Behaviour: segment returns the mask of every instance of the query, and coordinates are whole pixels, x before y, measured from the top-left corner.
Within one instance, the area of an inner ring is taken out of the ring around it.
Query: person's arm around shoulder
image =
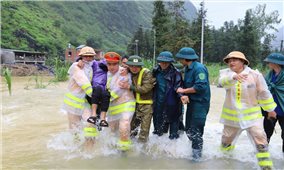
[[[83,91],[85,91],[86,94],[91,97],[92,93],[92,88],[91,84],[89,80],[82,69],[78,67],[77,63],[73,63],[70,69],[70,73],[71,73],[70,75],[73,80],[79,85],[77,86],[80,86]]]

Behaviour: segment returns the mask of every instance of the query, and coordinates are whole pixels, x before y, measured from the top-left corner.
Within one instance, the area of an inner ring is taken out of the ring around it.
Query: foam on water
[[[90,159],[101,156],[106,157],[112,156],[117,157],[121,156],[121,152],[115,148],[118,140],[118,135],[110,132],[109,128],[104,128],[104,130],[100,132],[92,149],[88,151],[84,150],[84,138],[83,134],[80,134],[80,142],[74,142],[73,135],[69,132],[63,132],[56,134],[54,134],[48,142],[47,147],[56,150],[64,150],[69,153],[65,157],[66,160],[74,159],[77,158]],[[207,124],[205,129],[204,138],[203,157],[201,161],[205,161],[219,159],[229,159],[247,163],[252,163],[257,169],[257,161],[255,157],[255,150],[246,133],[244,131],[237,140],[235,151],[228,153],[224,153],[220,150],[221,134],[224,125],[215,123],[217,124]],[[166,158],[179,159],[192,159],[191,154],[191,143],[185,134],[181,134],[180,138],[175,140],[170,140],[166,134],[160,137],[150,134],[149,141],[145,144],[138,143],[136,139],[133,140],[133,146],[127,155],[131,157],[136,157],[142,154],[154,159]],[[270,151],[273,159],[283,159],[283,155],[280,149],[280,142],[275,142],[270,147]]]

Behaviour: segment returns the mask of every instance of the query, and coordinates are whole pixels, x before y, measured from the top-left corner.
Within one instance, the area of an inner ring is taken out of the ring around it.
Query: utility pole
[[[280,51],[281,53],[283,50],[283,40],[281,40]]]
[[[153,69],[155,66],[155,62],[156,58],[155,60],[156,56],[156,32],[155,28],[153,29],[154,33],[154,38],[153,42],[154,40],[153,44],[154,42],[153,47],[154,45],[153,49],[154,47],[153,52]]]
[[[201,8],[202,22],[201,20],[202,24],[201,28],[202,26],[201,31],[201,49],[200,56],[201,62],[203,65],[203,45],[204,41],[203,43],[204,39],[204,0],[203,0]]]
[[[136,55],[138,55],[138,44],[139,40],[136,39],[135,41],[136,47]]]

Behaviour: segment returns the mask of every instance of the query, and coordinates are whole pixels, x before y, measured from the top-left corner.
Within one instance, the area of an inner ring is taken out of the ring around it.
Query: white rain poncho
[[[108,73],[107,78],[108,80],[107,87],[111,95],[109,108],[107,114],[107,118],[109,122],[121,119],[122,117],[125,119],[130,119],[133,115],[135,110],[135,106],[136,104],[133,92],[127,89],[121,89],[119,86],[119,82],[124,79],[126,78],[120,75],[120,71],[121,67],[119,69],[114,75],[109,72]],[[131,75],[128,73],[127,78],[130,85],[131,83]]]
[[[65,94],[64,99],[64,103],[62,107],[62,110],[70,114],[78,115],[82,115],[83,114],[85,109],[89,109],[90,111],[90,106],[86,99],[85,98],[86,95],[91,96],[92,94],[91,77],[92,79],[92,68],[91,66],[92,62],[86,63],[84,63],[84,68],[82,69],[77,66],[78,62],[72,64],[68,71],[69,77],[68,92]]]
[[[226,96],[223,108],[220,122],[226,125],[240,128],[245,129],[254,125],[259,121],[262,121],[261,106],[263,110],[270,112],[274,110],[276,106],[271,94],[268,89],[267,85],[262,74],[257,71],[253,70],[246,65],[241,74],[245,74],[249,77],[242,83],[238,81],[233,79],[233,77],[236,73],[229,68],[220,70],[219,84],[226,89]]]

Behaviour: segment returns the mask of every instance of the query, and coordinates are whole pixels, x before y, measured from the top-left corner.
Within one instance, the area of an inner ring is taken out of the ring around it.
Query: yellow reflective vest
[[[220,70],[219,84],[226,89],[226,95],[221,116],[220,122],[227,125],[236,127],[240,127],[241,129],[245,129],[254,125],[257,121],[262,120],[261,108],[266,111],[273,111],[276,107],[276,103],[275,103],[262,74],[257,71],[253,70],[246,65],[241,74],[246,74],[249,76],[243,83],[233,79],[233,76],[237,74],[229,68]]]
[[[135,99],[133,94],[130,90],[126,89],[121,89],[119,86],[119,82],[123,80],[124,81],[128,81],[130,85],[131,83],[131,75],[129,74],[125,77],[120,75],[120,70],[113,74],[109,72],[108,71],[107,80],[108,78],[107,87],[111,95],[109,108],[108,109],[108,117],[111,116],[116,116],[117,118],[119,117],[115,115],[118,115],[122,113],[128,113],[132,114],[134,113],[136,104]],[[121,69],[121,67],[118,68]]]
[[[78,115],[82,115],[84,111],[84,109],[89,108],[90,108],[90,106],[86,100],[85,97],[86,95],[91,96],[92,94],[91,77],[92,79],[92,68],[90,64],[85,64],[83,69],[80,69],[77,65],[77,63],[73,63],[69,69],[68,71],[69,77],[68,89],[67,92],[64,97],[64,103],[62,107],[62,109],[68,113]]]

